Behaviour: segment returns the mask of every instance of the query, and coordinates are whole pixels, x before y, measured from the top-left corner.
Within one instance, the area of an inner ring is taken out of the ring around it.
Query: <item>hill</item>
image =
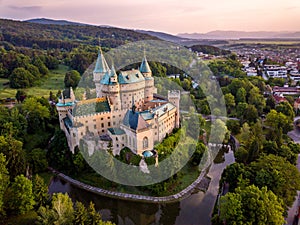
[[[177,35],[177,36],[185,38],[196,39],[231,39],[250,38],[271,38],[269,39],[276,38],[300,38],[300,32],[278,32],[258,31],[251,32],[241,31],[210,31],[212,32],[204,33],[182,33]]]
[[[201,52],[205,54],[209,54],[218,56],[223,55],[227,55],[231,53],[231,51],[221,49],[217,47],[206,45],[194,45],[190,47],[193,50],[191,51]]]
[[[27,22],[40,24],[55,25],[70,25],[85,26],[89,26],[89,24],[85,24],[76,22],[73,22],[65,20],[56,20],[44,18],[37,18],[33,19],[26,20],[23,22]]]
[[[99,36],[101,39],[101,45],[105,47],[116,47],[125,43],[128,42],[151,39],[158,39],[158,38],[145,34],[136,32],[132,30],[109,27],[102,27],[89,25],[89,26],[68,25],[46,24],[35,23],[2,19],[0,19],[0,41],[8,42],[16,46],[31,47],[35,46],[43,49],[56,48],[69,50],[82,44],[97,45]]]
[[[137,32],[150,35],[166,41],[168,41],[178,43],[188,40],[187,38],[184,38],[177,36],[162,32],[153,31],[145,30],[134,30]]]

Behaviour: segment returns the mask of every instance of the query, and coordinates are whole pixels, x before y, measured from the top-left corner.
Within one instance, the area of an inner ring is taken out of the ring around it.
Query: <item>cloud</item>
[[[42,8],[41,6],[21,6],[23,7],[9,5],[8,8],[19,11],[34,12],[40,11]]]

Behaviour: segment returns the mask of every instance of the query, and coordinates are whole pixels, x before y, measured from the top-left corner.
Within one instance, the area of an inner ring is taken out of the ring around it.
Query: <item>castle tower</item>
[[[180,91],[178,90],[171,90],[173,91],[168,91],[168,101],[172,103],[172,104],[176,106],[177,111],[176,112],[176,119],[175,121],[176,125],[175,123],[176,128],[179,128],[180,124]]]
[[[115,70],[114,66],[112,66],[112,68],[110,72],[106,72],[103,78],[102,78],[100,82],[101,86],[101,97],[108,97],[115,111],[120,110],[121,110],[120,90],[120,86],[118,82],[118,77]]]
[[[145,78],[145,89],[144,94],[145,98],[144,101],[147,102],[153,100],[154,84],[154,80],[152,76],[152,72],[146,58],[146,56],[144,56],[143,60],[140,66],[140,71],[143,75]]]
[[[107,72],[110,72],[110,70],[104,56],[102,52],[101,47],[99,47],[98,54],[98,56],[96,62],[95,68],[93,72],[93,80],[95,84],[96,88],[96,91],[97,97],[101,97],[101,87],[100,82],[101,80]]]

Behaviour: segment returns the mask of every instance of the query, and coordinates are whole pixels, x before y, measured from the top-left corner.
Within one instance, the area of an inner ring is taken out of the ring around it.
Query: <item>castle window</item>
[[[118,137],[116,137],[116,141],[118,141]]]
[[[104,123],[101,123],[101,127],[103,128],[104,127]]]
[[[96,125],[94,125],[94,129],[96,129]]]
[[[102,133],[104,133],[104,130],[102,130]]]
[[[112,123],[108,122],[108,126],[111,126],[111,124]]]
[[[149,138],[145,137],[143,139],[143,147],[144,149],[148,148],[148,139]]]
[[[100,119],[103,120],[103,118]]]
[[[110,119],[110,117],[107,118]]]

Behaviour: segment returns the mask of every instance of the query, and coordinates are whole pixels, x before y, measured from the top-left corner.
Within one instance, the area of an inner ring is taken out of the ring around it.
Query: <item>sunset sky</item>
[[[174,34],[185,32],[207,32],[215,30],[232,30],[255,31],[300,31],[300,0],[294,0],[222,0],[132,0],[84,0],[86,1],[73,0],[0,0],[0,17],[5,18],[21,20],[35,18],[42,18],[63,19],[98,25],[108,25],[125,28],[144,29],[167,32]]]

